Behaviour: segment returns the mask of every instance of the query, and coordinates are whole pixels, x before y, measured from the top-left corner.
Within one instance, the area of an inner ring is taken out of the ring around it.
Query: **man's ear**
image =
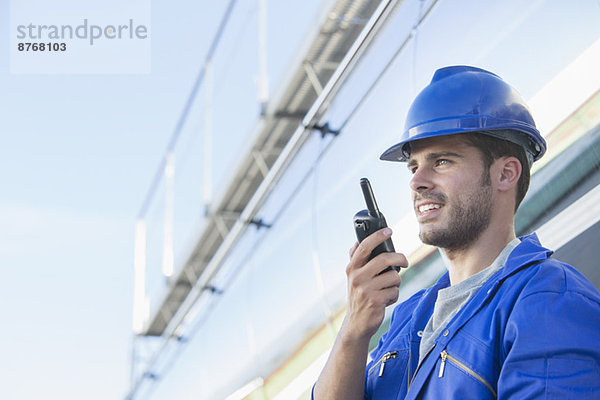
[[[506,157],[502,157],[496,160],[497,165],[495,171],[497,171],[497,178],[498,190],[503,191],[507,191],[511,189],[516,186],[522,172],[522,167],[520,161],[516,157],[508,156]]]

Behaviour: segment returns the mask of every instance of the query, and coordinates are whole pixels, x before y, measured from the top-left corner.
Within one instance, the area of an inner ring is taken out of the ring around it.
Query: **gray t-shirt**
[[[503,267],[509,255],[516,246],[521,242],[518,238],[510,241],[490,266],[457,284],[439,290],[433,313],[422,333],[422,337],[419,352],[419,365],[433,347],[436,339],[462,307],[479,289],[489,278]]]

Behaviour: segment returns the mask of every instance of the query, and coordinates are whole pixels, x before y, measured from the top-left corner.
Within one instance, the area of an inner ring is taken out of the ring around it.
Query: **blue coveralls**
[[[366,368],[365,399],[551,399],[600,399],[600,295],[590,282],[572,267],[549,258],[553,252],[540,246],[537,235],[521,237],[521,242],[510,255],[504,267],[494,275],[474,294],[437,338],[435,346],[417,370],[420,335],[432,313],[439,289],[449,286],[449,278],[447,273],[432,287],[419,292],[395,308],[389,330],[380,340],[378,346],[372,354],[373,360]]]

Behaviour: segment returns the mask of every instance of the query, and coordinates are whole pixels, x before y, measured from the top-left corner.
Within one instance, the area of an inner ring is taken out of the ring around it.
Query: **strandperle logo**
[[[121,39],[135,40],[133,39],[142,40],[148,38],[148,29],[146,25],[134,23],[133,19],[129,19],[128,24],[111,25],[113,24],[101,25],[89,24],[87,19],[83,19],[82,23],[76,26],[70,25],[41,25],[31,23],[27,25],[19,25],[16,27],[17,33],[17,39],[22,40],[42,41],[51,40],[68,40],[78,39],[87,40],[92,47],[97,40],[117,40]]]

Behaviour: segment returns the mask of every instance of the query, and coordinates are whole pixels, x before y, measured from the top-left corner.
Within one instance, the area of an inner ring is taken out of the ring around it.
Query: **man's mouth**
[[[417,211],[419,216],[422,216],[428,214],[434,210],[439,209],[443,207],[443,205],[438,203],[425,203],[418,206],[417,207]]]

